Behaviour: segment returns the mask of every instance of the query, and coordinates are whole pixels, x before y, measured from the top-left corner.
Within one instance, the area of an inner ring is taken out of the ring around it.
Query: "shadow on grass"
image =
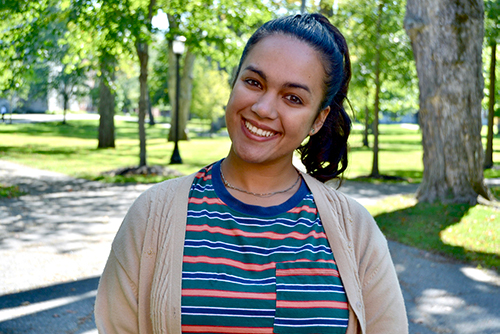
[[[81,153],[81,149],[74,147],[61,147],[57,148],[44,146],[40,145],[34,146],[31,145],[22,147],[16,146],[0,146],[0,157],[2,153],[7,154],[11,152],[14,153],[28,155],[28,154],[49,155],[70,155],[78,153]]]
[[[0,130],[0,133],[11,133],[28,135],[33,136],[61,136],[75,138],[82,138],[84,139],[97,138],[98,132],[98,123],[95,121],[76,121],[65,124],[62,124],[54,122],[38,123],[16,124],[16,126],[8,129],[4,129]]]
[[[463,217],[473,208],[467,204],[441,204],[417,203],[416,205],[403,209],[379,214],[374,217],[383,233],[389,239],[397,241],[407,245],[457,259],[459,261],[471,263],[494,269],[500,272],[500,254],[475,251],[466,247],[456,246],[451,245],[444,242],[441,237],[441,233],[449,227],[460,222]],[[477,240],[469,240],[473,243]]]
[[[423,171],[419,170],[384,170],[384,175],[378,178],[367,176],[359,176],[354,178],[350,178],[350,180],[354,181],[370,183],[376,184],[383,183],[405,183],[416,184],[421,183],[423,175]]]
[[[77,121],[70,121],[66,124],[64,124],[53,122],[26,123],[16,124],[12,127],[0,129],[0,134],[19,134],[33,136],[58,136],[71,138],[90,139],[98,139],[98,128],[99,124],[97,120],[79,120]],[[138,128],[137,123],[121,122],[115,122],[115,134],[117,139],[138,139]],[[166,138],[166,130],[160,127],[145,126],[148,133],[148,137]]]
[[[421,152],[421,146],[420,146],[416,144],[407,143],[403,145],[396,146],[392,146],[393,143],[389,143],[385,145],[381,145],[379,148],[379,152],[404,152],[408,153],[415,152]],[[350,152],[372,152],[372,148],[370,147],[358,146],[351,146],[350,148]]]

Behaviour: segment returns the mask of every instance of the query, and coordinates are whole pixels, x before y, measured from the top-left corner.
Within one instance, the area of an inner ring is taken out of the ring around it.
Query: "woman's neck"
[[[297,182],[299,174],[293,165],[291,157],[288,161],[278,161],[274,163],[264,164],[260,164],[250,163],[243,161],[236,156],[230,153],[224,160],[221,165],[221,172],[225,180],[230,186],[226,185],[227,190],[236,198],[245,203],[253,205],[268,206],[278,205],[283,203],[295,194],[300,187],[301,182]],[[270,194],[272,195],[260,196],[255,194]]]

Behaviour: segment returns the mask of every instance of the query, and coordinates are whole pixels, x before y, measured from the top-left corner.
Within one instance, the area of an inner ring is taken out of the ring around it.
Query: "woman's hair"
[[[351,121],[342,104],[346,98],[351,75],[351,66],[347,44],[343,36],[337,28],[331,24],[327,18],[320,14],[304,14],[279,18],[266,23],[255,32],[248,41],[244,49],[236,75],[235,80],[238,76],[242,65],[248,54],[258,42],[269,36],[277,34],[294,37],[308,44],[320,54],[325,73],[324,84],[324,95],[318,113],[330,105],[330,112],[320,130],[310,137],[308,141],[298,148],[302,162],[305,166],[308,173],[317,179],[323,182],[339,176],[347,167],[348,161],[348,147],[347,140],[350,133]]]

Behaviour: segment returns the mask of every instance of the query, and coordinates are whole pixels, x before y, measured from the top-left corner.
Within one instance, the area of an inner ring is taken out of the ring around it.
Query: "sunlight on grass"
[[[440,232],[440,236],[443,242],[451,245],[463,247],[473,251],[500,254],[500,234],[498,225],[500,221],[500,210],[496,210],[489,207],[478,205],[470,211],[457,223]]]
[[[394,196],[379,202],[375,205],[366,207],[374,217],[384,234],[390,239],[415,247],[455,258],[462,261],[471,262],[500,271],[500,250],[498,222],[500,221],[500,209],[488,206],[478,205],[473,207],[463,204],[418,203],[413,196]]]
[[[53,123],[23,124],[13,124],[12,126],[0,128],[0,134],[2,138],[0,149],[0,158],[6,159],[32,167],[54,171],[77,177],[96,179],[100,173],[122,167],[137,166],[139,162],[139,145],[137,124],[120,121],[116,121],[116,149],[97,149],[97,121],[71,121],[70,125],[64,126]],[[196,138],[178,143],[184,164],[169,166],[185,174],[190,174],[210,163],[220,159],[226,155],[229,150],[230,144],[229,138],[224,137],[216,138]],[[174,143],[167,142],[168,129],[160,126],[147,127],[147,164],[152,165],[169,165]],[[149,182],[159,182],[159,178],[152,178]],[[137,181],[142,182],[147,181],[143,179]]]
[[[420,183],[423,176],[423,154],[421,133],[419,129],[409,128],[403,125],[395,124],[381,124],[379,127],[379,170],[381,174],[393,176],[398,176],[406,179],[411,183]],[[351,179],[370,174],[372,169],[373,154],[372,150],[373,140],[373,135],[369,136],[369,147],[362,147],[362,127],[356,123],[349,140],[350,149],[349,166],[346,172],[346,177]],[[484,174],[486,178],[500,178],[500,136],[494,136],[493,144],[494,148],[493,159],[496,165],[493,169],[485,170]],[[483,130],[483,142],[486,146],[486,128],[484,125]]]
[[[119,168],[137,166],[139,162],[139,150],[138,127],[136,122],[116,121],[116,149],[97,149],[98,120],[86,120],[84,121],[71,121],[66,125],[53,123],[20,124],[0,125],[0,158],[30,166],[63,173],[68,175],[93,179],[107,179],[99,176],[103,172]],[[195,131],[208,129],[208,123],[192,122],[189,127],[193,130],[190,141],[181,141],[179,144],[183,165],[169,165],[174,143],[167,142],[168,128],[161,124],[146,126],[147,136],[147,164],[165,166],[187,174],[195,172],[204,166],[220,159],[227,155],[230,145],[229,137],[196,137]],[[397,124],[389,125],[381,124],[380,129],[380,142],[379,169],[381,174],[402,178],[411,183],[420,183],[423,173],[421,135],[418,129],[411,129]],[[362,146],[362,133],[359,124],[355,126],[349,141],[350,145],[349,165],[344,177],[350,179],[371,173],[373,153],[370,148]],[[485,177],[500,177],[500,169],[497,163],[497,168],[485,171]],[[500,162],[500,150],[496,149],[494,159]],[[494,147],[500,147],[500,138],[495,137]],[[111,182],[126,182],[122,179],[108,179]],[[366,182],[393,182],[368,179]],[[150,178],[150,182],[158,182],[162,178]],[[148,182],[146,178],[136,182]],[[371,145],[373,139],[371,135],[369,139]]]
[[[399,125],[380,125],[379,146],[379,169],[382,174],[402,177],[413,183],[421,181],[423,167],[422,156],[421,135],[419,130],[403,128]],[[371,173],[373,156],[372,147],[373,140],[371,135],[369,138],[370,147],[362,147],[362,131],[354,129],[349,140],[350,149],[349,166],[346,172],[346,178],[354,178],[367,175]]]

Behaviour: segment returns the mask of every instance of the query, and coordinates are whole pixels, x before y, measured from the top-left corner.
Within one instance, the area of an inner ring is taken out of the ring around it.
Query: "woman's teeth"
[[[254,126],[247,121],[245,123],[246,128],[253,134],[259,136],[265,137],[269,137],[275,134],[274,132],[261,129]]]

